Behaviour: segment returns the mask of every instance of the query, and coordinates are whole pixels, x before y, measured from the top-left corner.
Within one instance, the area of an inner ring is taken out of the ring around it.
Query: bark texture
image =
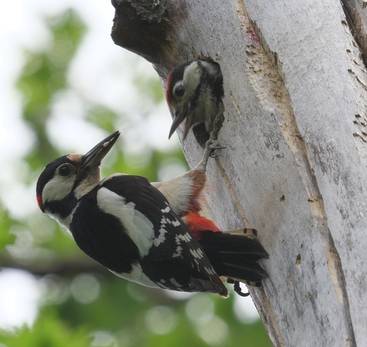
[[[168,0],[164,1],[130,0],[113,0],[116,9],[112,37],[116,43],[141,55],[152,62],[163,80],[173,66],[201,55],[208,55],[220,64],[223,73],[225,97],[225,120],[218,139],[228,148],[209,167],[208,209],[214,220],[227,230],[244,226],[255,227],[271,258],[263,264],[270,275],[261,289],[251,289],[252,296],[275,346],[367,346],[367,103],[367,75],[365,66],[367,10],[362,0],[325,1],[313,0],[294,1],[278,0]],[[190,134],[183,146],[189,163],[193,166],[201,157],[201,149]]]

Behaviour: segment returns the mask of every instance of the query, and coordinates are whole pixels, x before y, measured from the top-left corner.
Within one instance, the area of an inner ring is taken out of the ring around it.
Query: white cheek
[[[208,61],[201,61],[201,63],[208,72],[211,75],[215,75],[219,74],[219,68],[215,64],[207,62]]]
[[[68,177],[56,176],[50,180],[45,186],[42,193],[42,198],[44,202],[61,200],[71,192],[74,182],[74,176]]]
[[[185,90],[190,93],[191,92],[193,93],[199,85],[201,76],[201,72],[200,67],[196,61],[193,61],[189,66],[188,65],[184,71],[183,79],[185,87]]]

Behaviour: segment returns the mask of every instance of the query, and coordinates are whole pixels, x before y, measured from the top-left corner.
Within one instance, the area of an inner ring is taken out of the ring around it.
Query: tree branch
[[[63,276],[72,276],[77,274],[86,272],[95,273],[106,273],[106,269],[97,263],[92,261],[87,258],[83,258],[61,259],[56,259],[52,261],[41,261],[39,260],[31,262],[27,259],[27,261],[24,261],[3,255],[0,255],[0,269],[14,269],[26,271],[36,276],[43,276],[49,274],[55,274]]]

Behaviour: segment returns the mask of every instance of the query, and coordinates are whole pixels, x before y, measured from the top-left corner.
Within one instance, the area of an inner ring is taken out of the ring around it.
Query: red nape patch
[[[37,195],[37,202],[39,207],[42,208],[42,202],[43,204],[42,197],[41,195]]]
[[[200,240],[201,238],[201,232],[208,231],[216,232],[220,232],[220,229],[216,226],[214,222],[209,219],[198,214],[193,212],[190,212],[184,216],[183,219],[185,223],[188,227],[191,234],[196,240]]]
[[[165,85],[165,94],[168,105],[171,105],[172,99],[172,84],[173,76],[172,72],[170,72],[167,77]]]

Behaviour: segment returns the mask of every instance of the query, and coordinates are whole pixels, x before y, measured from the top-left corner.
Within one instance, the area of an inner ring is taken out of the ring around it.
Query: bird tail
[[[264,258],[268,258],[268,254],[257,239],[238,234],[207,231],[201,232],[199,241],[202,247],[218,275],[226,277],[233,280],[244,282],[251,285],[258,286],[261,284],[261,280],[267,277],[267,273],[257,262]]]

